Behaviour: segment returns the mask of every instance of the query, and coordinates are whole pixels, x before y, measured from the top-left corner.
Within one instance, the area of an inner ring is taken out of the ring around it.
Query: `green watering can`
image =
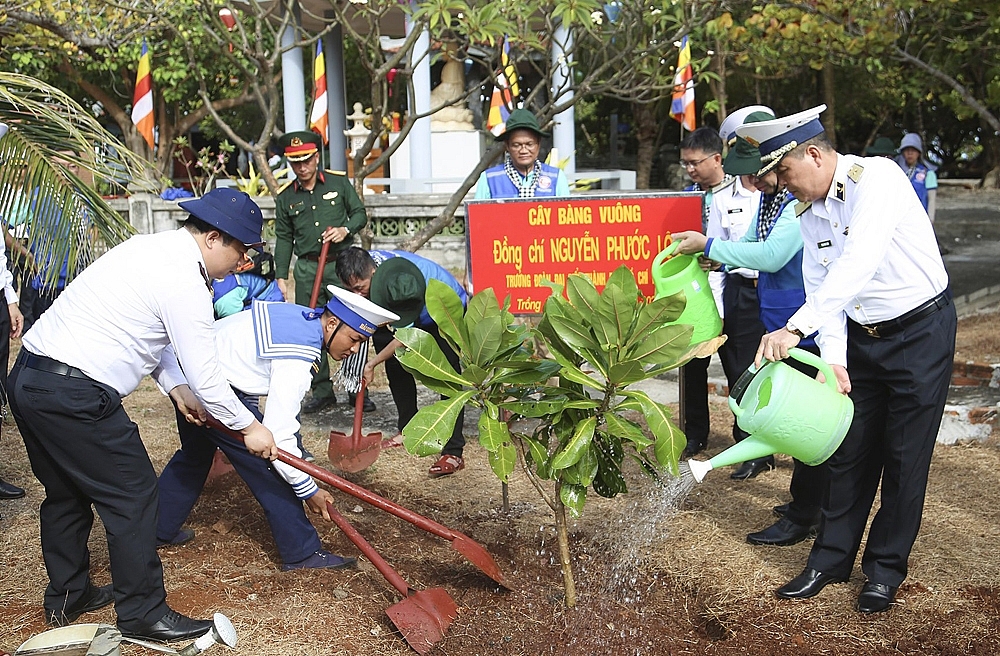
[[[832,368],[815,354],[797,348],[789,349],[789,355],[798,361],[816,368],[826,377],[824,384],[781,362],[767,362],[759,369],[752,365],[739,379],[730,394],[729,404],[739,424],[750,436],[707,461],[688,460],[694,479],[700,483],[709,470],[779,453],[789,455],[808,465],[817,465],[827,460],[841,444],[852,422],[854,409],[852,399],[837,391],[837,382]]]
[[[666,325],[677,324],[692,325],[694,329],[691,340],[692,345],[717,337],[722,332],[722,322],[705,272],[700,267],[696,257],[682,254],[671,257],[680,242],[672,242],[655,257],[651,272],[655,289],[655,299],[673,295],[679,292],[685,292],[686,305],[680,316],[674,321]]]

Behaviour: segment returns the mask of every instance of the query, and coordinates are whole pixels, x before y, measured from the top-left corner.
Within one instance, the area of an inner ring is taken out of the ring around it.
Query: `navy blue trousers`
[[[159,477],[159,516],[155,534],[159,540],[168,540],[174,537],[188,517],[204,486],[217,447],[222,450],[264,511],[280,557],[285,564],[301,561],[322,548],[318,534],[306,515],[302,501],[296,497],[290,485],[283,479],[270,462],[249,453],[243,444],[219,431],[188,423],[175,407],[181,449],[176,452]],[[262,416],[255,397],[236,392],[242,402],[261,421]]]

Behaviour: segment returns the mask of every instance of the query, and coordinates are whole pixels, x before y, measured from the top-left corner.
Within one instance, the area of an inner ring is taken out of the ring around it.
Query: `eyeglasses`
[[[519,151],[524,150],[529,151],[535,148],[539,142],[531,141],[529,142],[513,142],[509,143],[509,149]]]
[[[686,169],[691,168],[695,168],[703,162],[713,157],[715,155],[710,155],[698,160],[680,160],[679,163],[682,167]]]

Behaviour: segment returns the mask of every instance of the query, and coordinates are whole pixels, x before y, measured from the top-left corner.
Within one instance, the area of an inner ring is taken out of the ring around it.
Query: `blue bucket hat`
[[[198,198],[179,202],[178,205],[192,215],[236,239],[249,248],[263,245],[261,234],[263,226],[263,217],[260,208],[246,193],[228,188],[217,188]]]

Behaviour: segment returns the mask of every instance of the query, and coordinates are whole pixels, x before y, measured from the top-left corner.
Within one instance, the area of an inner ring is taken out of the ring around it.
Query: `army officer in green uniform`
[[[367,223],[367,212],[345,173],[319,169],[321,136],[309,131],[297,131],[284,134],[280,143],[286,158],[296,177],[285,185],[277,194],[275,228],[276,242],[274,256],[277,282],[283,294],[288,298],[287,281],[292,253],[298,257],[294,267],[295,301],[303,306],[309,303],[323,241],[330,244],[317,306],[322,307],[329,298],[326,285],[341,285],[334,264],[338,253],[354,244],[355,236]],[[337,402],[330,380],[328,359],[324,357],[311,385],[311,399],[301,406],[304,413],[316,412]],[[372,405],[365,410],[375,410]]]

